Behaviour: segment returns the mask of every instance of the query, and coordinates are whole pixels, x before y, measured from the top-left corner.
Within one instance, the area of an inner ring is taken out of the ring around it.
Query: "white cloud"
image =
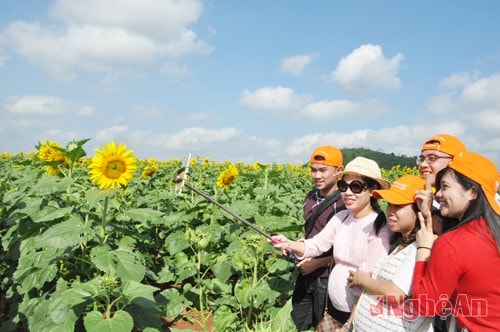
[[[106,72],[116,70],[127,70],[144,67],[156,61],[173,59],[188,54],[205,54],[213,50],[204,40],[199,40],[196,34],[188,27],[199,19],[202,11],[202,2],[195,0],[183,0],[179,1],[163,0],[126,1],[112,0],[91,0],[83,2],[66,0],[57,0],[53,6],[51,13],[53,17],[64,24],[56,28],[35,23],[19,21],[10,24],[3,32],[8,45],[31,62],[44,67],[61,80],[69,82],[75,79],[75,71],[86,70],[97,72]]]
[[[251,108],[269,110],[280,110],[291,111],[299,108],[307,101],[308,97],[306,96],[300,96],[295,93],[293,89],[281,87],[264,87],[252,92],[246,89],[243,92],[240,98],[240,103],[243,105]]]
[[[486,108],[491,108],[496,109],[500,112],[500,74],[492,76],[488,78],[479,79],[469,85],[464,87],[462,94],[460,98],[460,101],[468,105],[483,109]]]
[[[181,65],[174,62],[168,62],[163,65],[161,69],[161,73],[166,76],[171,77],[187,77],[193,74],[193,72],[190,68],[185,65]]]
[[[364,145],[368,130],[358,130],[351,133],[342,133],[335,131],[324,133],[320,133],[310,134],[293,140],[291,144],[288,146],[287,151],[290,155],[295,156],[301,155],[306,159],[316,147],[322,145],[331,145],[339,148],[364,147]]]
[[[322,120],[329,119],[342,118],[356,110],[357,106],[352,102],[348,100],[336,100],[332,101],[321,101],[308,104],[304,108],[300,110],[299,115],[305,117],[313,119],[318,119]]]
[[[136,107],[132,112],[131,118],[135,121],[140,120],[145,121],[149,120],[153,120],[157,121],[159,119],[163,118],[163,112],[157,107]]]
[[[64,145],[73,140],[82,139],[78,135],[76,131],[66,131],[59,129],[49,129],[51,130],[47,130],[44,134],[45,137],[49,137],[50,139],[51,140],[62,143],[62,145]]]
[[[208,146],[214,143],[219,143],[232,140],[238,135],[238,130],[234,128],[227,128],[212,130],[200,127],[193,127],[189,128],[186,128],[170,136],[168,146],[175,149],[192,148],[203,146]]]
[[[464,119],[470,127],[476,130],[498,135],[500,132],[500,109],[491,109],[489,110],[484,110],[472,112],[468,114],[464,115]]]
[[[9,57],[4,55],[1,55],[0,53],[0,67],[2,67],[9,59]]]
[[[83,117],[87,117],[92,116],[95,112],[93,107],[91,106],[84,106],[77,110],[77,115]]]
[[[52,116],[56,116],[61,114],[65,112],[65,102],[60,98],[52,96],[34,95],[30,96],[24,96],[19,98],[12,103],[5,106],[6,110],[12,113],[20,115],[33,115]]]
[[[462,87],[467,85],[471,83],[470,82],[474,80],[474,76],[473,78],[469,73],[465,72],[460,72],[462,73],[457,73],[453,74],[450,76],[443,79],[439,82],[439,87],[445,89],[453,89],[458,87]]]
[[[106,142],[120,139],[120,137],[127,136],[123,134],[125,134],[129,131],[127,126],[116,126],[108,128],[107,128],[97,132],[95,136],[96,140],[102,142]]]
[[[211,120],[213,120],[214,116],[213,114],[206,112],[200,112],[198,113],[190,114],[186,117],[185,122],[190,123],[198,123],[207,122]]]
[[[365,44],[356,49],[347,56],[341,59],[336,68],[332,73],[332,78],[344,88],[351,91],[360,92],[367,90],[377,89],[394,90],[398,89],[401,83],[398,74],[400,64],[405,57],[399,53],[391,59],[387,59],[383,53],[380,45]]]
[[[286,73],[294,75],[300,75],[304,71],[306,67],[310,65],[313,60],[318,56],[316,55],[294,55],[283,59],[280,65],[280,71]]]
[[[467,125],[468,130],[472,130],[482,133],[487,133],[494,134],[500,132],[500,75],[496,74],[486,78],[480,78],[475,75],[470,75],[465,73],[451,75],[447,83],[442,86],[453,90],[443,95],[432,97],[428,103],[427,107],[430,114],[439,118],[451,120],[460,121]],[[461,88],[461,90],[455,91],[457,88]]]
[[[452,112],[454,108],[455,104],[454,98],[452,94],[441,95],[432,97],[427,104],[427,108],[429,112],[433,115],[439,116],[443,116]]]

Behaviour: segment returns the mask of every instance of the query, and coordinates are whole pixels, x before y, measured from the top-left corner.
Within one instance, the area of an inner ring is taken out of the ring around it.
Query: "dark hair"
[[[491,207],[480,185],[466,176],[448,167],[447,167],[437,173],[436,178],[436,189],[440,191],[440,186],[441,180],[444,175],[449,174],[466,190],[475,189],[477,195],[475,200],[471,201],[460,220],[456,219],[456,225],[450,229],[454,229],[466,224],[481,217],[485,219],[496,243],[498,250],[500,254],[500,217]]]
[[[390,244],[393,245],[401,243],[405,245],[407,245],[415,241],[416,239],[416,233],[420,228],[420,221],[419,221],[417,213],[419,212],[418,207],[416,203],[411,203],[411,207],[413,211],[414,211],[416,216],[415,219],[415,225],[410,234],[409,238],[407,239],[403,239],[403,235],[399,232],[394,232],[391,237],[390,240]]]
[[[314,160],[321,161],[325,161],[326,159],[324,156],[320,155],[314,155],[313,158]]]
[[[370,204],[373,210],[378,213],[378,215],[374,222],[375,233],[377,236],[380,230],[387,222],[385,213],[382,210],[379,204],[379,200],[371,196],[370,199]],[[361,176],[363,180],[367,185],[368,188],[376,187],[376,189],[382,189],[380,183],[371,178],[365,176]]]

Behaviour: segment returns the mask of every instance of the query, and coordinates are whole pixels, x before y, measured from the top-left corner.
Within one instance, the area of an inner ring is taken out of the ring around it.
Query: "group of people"
[[[296,266],[299,272],[292,297],[292,319],[298,331],[307,331],[316,326],[326,312],[342,324],[341,331],[500,331],[500,202],[497,195],[500,177],[496,164],[481,155],[465,149],[465,145],[456,137],[446,134],[438,134],[424,142],[417,163],[420,176],[405,175],[391,183],[383,178],[378,164],[373,160],[358,156],[344,166],[341,151],[333,146],[320,146],[313,151],[310,162],[311,177],[316,187],[304,199],[305,234],[303,238],[294,241],[282,235],[274,235],[271,242],[276,250],[291,251],[300,259]],[[385,212],[380,208],[379,199],[386,202]]]

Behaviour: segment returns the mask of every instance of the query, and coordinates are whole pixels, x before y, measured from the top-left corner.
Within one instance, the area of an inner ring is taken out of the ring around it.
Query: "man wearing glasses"
[[[416,161],[421,178],[428,180],[434,191],[428,194],[433,196],[436,185],[435,181],[437,173],[441,170],[449,166],[454,156],[466,151],[465,145],[456,137],[448,134],[438,134],[425,141],[421,150],[421,154],[417,157]],[[451,220],[441,217],[439,211],[439,203],[435,200],[431,199],[433,206],[429,207],[435,217],[433,225],[434,232],[439,235],[454,226]]]
[[[422,147],[420,156],[416,160],[419,172],[422,178],[426,179],[430,177],[431,184],[434,189],[436,185],[435,182],[436,174],[441,170],[448,166],[454,155],[458,154],[466,151],[465,145],[457,138],[451,135],[445,134],[438,134],[425,141]]]

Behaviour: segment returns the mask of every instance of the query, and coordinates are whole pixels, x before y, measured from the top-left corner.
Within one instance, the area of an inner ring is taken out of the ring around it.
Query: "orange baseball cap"
[[[388,203],[398,205],[405,205],[410,204],[414,202],[414,198],[416,191],[421,189],[425,189],[426,181],[419,176],[413,175],[404,175],[399,178],[391,185],[390,189],[384,190],[375,190],[372,192],[372,196],[377,199],[385,199]]]
[[[421,151],[430,150],[435,150],[443,152],[452,156],[462,152],[466,151],[465,145],[456,137],[451,135],[445,134],[438,134],[426,140],[422,147]]]
[[[311,161],[310,159],[311,164],[315,163],[316,164],[321,164],[329,166],[343,166],[343,156],[340,150],[330,145],[322,146],[316,148],[313,152],[311,156]]]
[[[479,184],[490,205],[495,212],[500,215],[500,204],[496,201],[495,196],[498,190],[500,184],[499,173],[496,165],[491,161],[485,157],[477,153],[468,151],[470,152],[465,152],[455,155],[449,166],[451,168]]]

